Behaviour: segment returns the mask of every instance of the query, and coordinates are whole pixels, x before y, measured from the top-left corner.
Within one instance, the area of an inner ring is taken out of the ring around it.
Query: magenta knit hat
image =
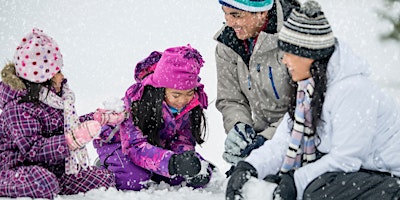
[[[185,90],[192,89],[199,86],[200,77],[199,79],[200,68],[203,66],[204,62],[200,53],[189,45],[184,46],[169,48],[163,52],[161,57],[156,66],[154,73],[149,76],[145,81],[145,85],[149,84],[155,87],[173,88],[179,90]]]
[[[32,82],[42,83],[50,79],[57,73],[60,71],[63,65],[63,60],[62,55],[56,42],[49,36],[43,33],[43,31],[36,28],[34,28],[31,33],[24,37],[19,45],[16,50],[14,57],[14,62],[17,76]]]

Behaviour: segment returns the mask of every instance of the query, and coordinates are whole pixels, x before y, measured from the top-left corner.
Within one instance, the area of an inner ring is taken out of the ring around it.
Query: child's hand
[[[65,134],[66,141],[68,145],[70,150],[75,150],[81,148],[91,141],[93,138],[99,135],[101,130],[101,126],[99,122],[93,120],[89,120],[82,123],[74,130],[70,133]]]
[[[201,160],[201,168],[200,172],[192,177],[187,177],[186,180],[189,185],[193,187],[202,187],[209,183],[209,182],[211,178],[211,174],[208,170],[212,170],[209,163],[207,161],[203,160]]]
[[[186,151],[180,154],[176,154],[172,155],[169,161],[169,165],[168,166],[170,175],[174,175],[187,176],[191,177],[199,173],[201,169],[201,164],[200,160],[197,156],[194,151]]]
[[[125,119],[127,115],[125,111],[119,112],[111,111],[103,109],[98,108],[93,115],[94,120],[98,121],[102,126],[105,125],[109,125],[114,126],[119,124],[123,122]]]

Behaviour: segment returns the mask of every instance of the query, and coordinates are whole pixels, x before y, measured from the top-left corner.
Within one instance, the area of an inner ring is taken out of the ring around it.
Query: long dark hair
[[[41,83],[37,83],[31,82],[27,80],[23,79],[21,79],[25,86],[27,91],[26,95],[21,98],[18,102],[19,103],[34,103],[35,105],[39,105],[40,101],[39,97],[40,91],[42,87],[46,87],[49,92],[52,86],[52,80],[50,79],[45,82]]]
[[[314,79],[315,85],[314,92],[312,96],[311,106],[312,112],[312,126],[315,134],[316,130],[317,124],[322,122],[321,117],[322,109],[325,98],[325,93],[327,89],[327,66],[330,59],[331,55],[321,60],[315,60],[311,65],[310,71],[313,79]],[[288,112],[291,118],[294,120],[294,116],[296,104],[296,95],[297,91],[295,91],[291,97],[291,101]]]
[[[149,142],[150,143],[156,146],[161,146],[160,142],[160,138],[159,131],[164,123],[162,112],[162,103],[164,99],[165,93],[165,88],[157,88],[150,86],[145,86],[141,99],[137,101],[132,102],[131,109],[134,124],[140,128],[144,135],[146,135]],[[192,134],[198,144],[202,144],[204,141],[205,133],[206,129],[205,116],[200,106],[197,106],[190,111],[190,115],[191,129]]]

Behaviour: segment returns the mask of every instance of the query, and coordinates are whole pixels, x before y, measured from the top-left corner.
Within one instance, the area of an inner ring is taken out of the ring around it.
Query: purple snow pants
[[[163,181],[171,185],[176,185],[180,184],[185,180],[181,177],[170,179],[170,178],[155,174],[150,171],[140,167],[132,163],[128,157],[123,154],[121,148],[121,144],[117,143],[113,144],[106,144],[102,146],[97,148],[97,150],[102,167],[114,172],[115,176],[116,188],[122,190],[133,190],[138,191],[142,189],[147,188],[149,183],[153,181],[157,183]]]
[[[68,195],[76,194],[80,192],[86,192],[92,189],[103,187],[107,188],[115,186],[114,176],[110,171],[93,167],[94,169],[82,171],[77,174],[71,175],[64,174],[57,178],[55,174],[44,168],[39,166],[22,166],[12,170],[2,170],[0,173],[0,197],[9,197],[14,198],[21,197],[42,198],[53,199],[57,194]]]

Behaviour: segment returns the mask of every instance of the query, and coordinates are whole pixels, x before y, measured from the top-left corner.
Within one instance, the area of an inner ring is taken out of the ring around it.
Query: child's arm
[[[148,170],[166,177],[170,177],[168,169],[168,165],[170,158],[175,152],[155,146],[148,142],[147,137],[143,134],[141,130],[133,124],[132,118],[130,118],[126,120],[121,124],[120,134],[123,153],[129,157],[132,162],[136,165]]]
[[[20,160],[20,162],[45,163],[49,165],[61,163],[69,154],[69,151],[64,134],[54,134],[54,136],[48,137],[44,137],[41,132],[42,130],[40,122],[33,116],[26,112],[20,112],[20,109],[9,109],[4,114],[11,117],[7,117],[7,125],[12,142],[16,147],[22,156],[24,160]],[[25,116],[23,117],[17,117],[19,116]]]

